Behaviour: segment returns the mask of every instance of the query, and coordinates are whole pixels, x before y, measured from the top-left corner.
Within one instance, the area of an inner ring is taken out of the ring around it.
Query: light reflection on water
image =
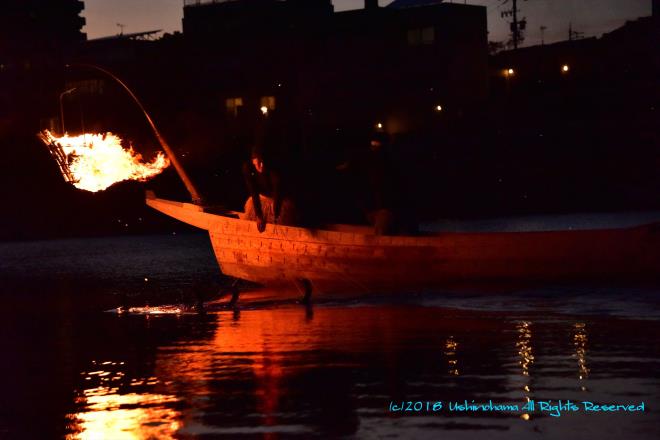
[[[114,439],[171,438],[181,427],[180,418],[181,414],[167,405],[178,401],[175,396],[143,393],[118,394],[109,389],[102,388],[86,389],[76,403],[84,406],[85,410],[71,416],[72,422],[69,429],[75,432],[67,436],[67,440],[90,439]]]
[[[518,333],[518,339],[515,346],[518,348],[519,362],[524,385],[522,386],[525,402],[526,403],[531,401],[530,395],[532,395],[532,391],[530,387],[530,367],[534,362],[534,358],[531,344],[532,338],[531,323],[528,321],[522,321],[515,326]],[[532,416],[528,410],[519,416],[524,420],[530,420]]]
[[[576,322],[574,325],[575,332],[573,338],[575,348],[575,352],[574,356],[577,360],[578,366],[578,376],[580,381],[584,381],[587,379],[589,372],[587,365],[587,346],[588,340],[586,328],[586,324],[581,322]],[[586,391],[586,387],[582,384],[579,389]]]
[[[520,319],[494,314],[479,314],[413,306],[366,305],[357,307],[317,307],[312,316],[301,307],[290,306],[234,312],[218,312],[204,316],[104,316],[105,326],[144,326],[143,331],[164,334],[182,325],[194,328],[194,335],[173,333],[151,349],[148,373],[135,378],[130,371],[143,370],[140,359],[97,362],[81,373],[76,388],[78,409],[66,417],[72,421],[70,438],[193,438],[204,435],[299,437],[320,436],[404,436],[415,431],[417,437],[432,438],[442,432],[522,438],[536,431],[560,433],[572,429],[609,433],[620,431],[622,423],[644,435],[659,432],[643,423],[657,415],[563,415],[561,421],[540,412],[488,413],[390,414],[387,409],[390,400],[461,401],[515,403],[521,407],[531,400],[558,400],[616,402],[645,400],[648,407],[657,402],[658,381],[650,365],[657,366],[658,354],[641,351],[639,332],[624,330],[626,322],[593,322],[589,327],[582,321],[544,317]],[[626,365],[607,359],[607,345],[594,355],[601,358],[600,367],[591,375],[586,374],[588,328],[595,327],[602,342],[617,334],[612,347],[638,357]],[[637,371],[633,377],[623,377],[630,369]],[[134,345],[126,339],[126,350],[131,351]]]
[[[5,245],[11,252],[0,253],[4,267],[13,275],[9,290],[0,282],[3,306],[0,310],[0,390],[0,438],[87,438],[122,439],[227,437],[232,438],[482,438],[660,438],[659,398],[660,334],[659,288],[589,288],[582,286],[548,287],[536,290],[384,297],[373,300],[351,298],[316,304],[313,309],[271,300],[281,292],[245,293],[242,311],[210,311],[204,314],[180,313],[178,306],[145,308],[122,314],[101,312],[118,306],[115,293],[141,289],[141,298],[174,297],[198,280],[213,281],[217,274],[205,237],[195,236],[186,250],[186,238],[102,239],[94,246],[80,240],[48,245],[46,251],[68,255],[63,266],[42,256],[44,246]],[[390,401],[435,401],[524,403],[550,399],[610,403],[645,402],[650,411],[636,414],[565,414],[558,418],[536,412],[389,413]],[[88,261],[78,276],[59,277],[75,264],[79,260]],[[151,261],[154,245],[166,261]],[[126,268],[113,275],[109,269],[123,264]]]

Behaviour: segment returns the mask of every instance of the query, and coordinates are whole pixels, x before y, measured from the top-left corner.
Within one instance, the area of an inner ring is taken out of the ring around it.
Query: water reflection
[[[447,359],[448,369],[448,373],[451,375],[458,376],[459,372],[457,354],[458,343],[455,340],[453,336],[449,336],[445,343],[445,349],[444,353]]]
[[[532,392],[531,388],[530,367],[534,362],[534,357],[531,343],[532,337],[531,322],[527,321],[521,321],[516,326],[518,337],[516,344],[516,347],[518,351],[519,360],[518,362],[521,367],[521,372],[523,380],[523,395],[526,403],[530,402]],[[531,419],[531,415],[528,411],[520,415],[522,419],[527,421]]]
[[[580,383],[580,389],[585,392],[586,390],[585,382],[589,373],[589,369],[587,366],[587,362],[586,358],[588,337],[587,339],[586,323],[579,322],[574,324],[573,344],[575,348],[575,352],[574,356],[577,360],[578,366],[578,376]]]
[[[173,408],[179,399],[173,395],[154,392],[156,387],[162,385],[156,376],[139,377],[128,377],[127,372],[128,366],[125,361],[102,361],[92,360],[89,369],[79,374],[87,386],[78,391],[74,402],[79,411],[68,416],[70,422],[67,430],[71,433],[65,437],[69,440],[88,439],[122,439],[169,438],[180,429],[181,413]]]
[[[532,335],[531,326],[531,322],[527,321],[519,322],[516,327],[518,334],[518,338],[516,345],[520,359],[519,363],[522,369],[522,374],[525,376],[529,376],[529,368],[534,362],[534,357],[531,344]]]
[[[642,289],[557,286],[513,293],[493,290],[484,295],[470,294],[346,299],[310,309],[260,299],[260,305],[245,297],[245,310],[186,314],[171,308],[154,315],[100,313],[120,305],[116,293],[139,294],[127,305],[172,304],[183,299],[192,284],[221,283],[207,235],[118,239],[84,240],[4,245],[0,252],[0,290],[4,299],[0,311],[0,438],[16,439],[85,438],[299,438],[481,438],[514,440],[532,438],[660,438],[659,413],[588,415],[577,413],[556,418],[534,411],[514,413],[479,412],[424,414],[393,414],[388,410],[390,401],[523,402],[554,399],[608,403],[644,401],[648,408],[660,408],[658,368],[660,361],[660,305],[657,285]]]
[[[244,436],[270,438],[294,436],[405,436],[409,432],[467,431],[471,435],[514,431],[520,439],[539,429],[561,431],[560,424],[549,425],[548,418],[535,411],[420,414],[392,414],[387,411],[390,400],[513,402],[523,405],[533,399],[576,399],[574,383],[566,382],[563,371],[574,371],[576,358],[582,380],[590,373],[586,363],[587,323],[507,318],[501,315],[450,311],[434,308],[396,306],[322,307],[314,309],[313,320],[304,307],[288,307],[222,312],[199,316],[114,316],[106,322],[118,338],[110,350],[94,346],[95,359],[81,369],[76,388],[76,410],[67,416],[71,438],[159,438],[213,436]],[[564,355],[566,330],[572,334],[575,358]],[[134,338],[136,326],[142,329],[142,338]],[[115,352],[115,356],[97,357],[103,351]],[[599,399],[617,399],[600,391]]]
[[[118,394],[110,388],[99,387],[99,388],[84,390],[83,395],[75,402],[83,406],[84,410],[74,415],[69,429],[76,432],[67,436],[68,440],[89,439],[111,439],[115,440],[130,439],[171,438],[179,430],[181,414],[169,406],[178,400],[175,396],[145,393]]]

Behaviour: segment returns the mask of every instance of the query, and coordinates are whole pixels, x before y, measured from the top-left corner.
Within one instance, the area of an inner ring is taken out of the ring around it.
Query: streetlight
[[[378,129],[382,129],[383,128],[383,124],[380,122],[379,121],[376,125],[376,126]]]
[[[261,105],[260,110],[265,117],[267,115],[269,110],[267,106],[262,106]]]
[[[77,89],[75,87],[64,91],[59,95],[60,112],[61,132],[62,136],[66,135],[65,134],[64,112],[63,109],[63,97],[66,95],[71,93]]]
[[[438,105],[435,107],[435,111],[437,112],[441,112],[443,109],[444,108],[440,105]]]
[[[507,68],[509,69],[505,69],[505,76],[510,77],[508,76],[512,76],[516,73],[515,72],[513,68]]]
[[[562,67],[562,73],[568,73],[570,69],[569,65],[568,64],[564,64]]]

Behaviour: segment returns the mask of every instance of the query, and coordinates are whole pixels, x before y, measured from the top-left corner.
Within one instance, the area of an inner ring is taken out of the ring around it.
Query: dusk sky
[[[573,22],[573,29],[584,33],[585,37],[598,36],[621,25],[628,20],[651,14],[651,0],[532,0],[526,1],[520,0],[521,17],[527,17],[528,27],[525,45],[541,43],[540,26],[546,26],[545,42],[567,40],[569,22]],[[124,32],[128,33],[160,29],[169,32],[181,30],[181,21],[183,13],[183,0],[85,0],[86,8],[84,12],[87,22],[85,29],[89,39],[112,35],[119,33],[118,23],[125,25]],[[488,6],[489,40],[506,41],[508,32],[508,24],[500,15],[511,3],[502,6],[503,0],[468,0],[464,3]],[[364,4],[364,0],[333,0],[336,11],[361,8]],[[381,7],[387,5],[391,0],[380,0]],[[456,3],[463,3],[463,0],[457,0]]]

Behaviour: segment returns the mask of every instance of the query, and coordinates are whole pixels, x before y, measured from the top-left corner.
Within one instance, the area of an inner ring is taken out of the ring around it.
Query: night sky
[[[569,22],[573,22],[573,29],[584,33],[584,37],[597,36],[621,25],[628,20],[651,14],[651,0],[520,0],[521,17],[526,17],[528,22],[526,45],[541,43],[541,25],[546,27],[545,42],[559,41],[567,39]],[[85,0],[86,9],[83,13],[87,20],[87,25],[84,29],[90,39],[117,34],[120,30],[117,23],[125,25],[124,32],[128,33],[160,29],[169,32],[181,30],[181,20],[183,12],[182,0]],[[507,22],[500,17],[501,11],[507,9],[510,5],[500,6],[504,0],[466,0],[467,4],[488,5],[490,40],[499,41],[507,39],[508,29]],[[360,8],[364,5],[364,0],[333,0],[336,11]],[[381,7],[388,4],[391,0],[380,0]],[[456,4],[464,0],[456,0]]]

